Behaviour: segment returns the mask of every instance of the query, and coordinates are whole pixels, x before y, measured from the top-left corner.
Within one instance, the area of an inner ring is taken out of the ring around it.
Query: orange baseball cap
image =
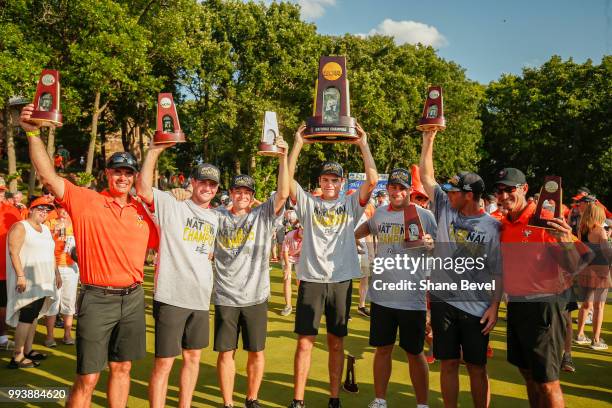
[[[51,209],[55,209],[55,205],[47,198],[45,197],[41,197],[34,199],[31,203],[28,209],[32,209],[36,207],[42,206],[46,206],[50,208]]]

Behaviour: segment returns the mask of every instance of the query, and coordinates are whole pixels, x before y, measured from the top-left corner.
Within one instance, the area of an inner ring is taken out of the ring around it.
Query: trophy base
[[[41,125],[45,127],[61,127],[63,118],[62,114],[58,112],[34,110],[30,118],[30,121]]]
[[[418,240],[412,241],[404,240],[402,246],[405,249],[410,249],[425,248],[425,246],[423,242],[424,241],[420,239]]]
[[[528,225],[532,227],[540,228],[549,230],[553,230],[555,229],[548,225],[548,221],[551,219],[533,218],[529,220]]]
[[[334,143],[352,142],[358,139],[359,137],[356,130],[356,121],[353,117],[341,116],[339,122],[333,124],[323,123],[321,116],[307,118],[306,128],[303,136],[305,140],[311,142]]]
[[[343,389],[347,392],[351,393],[355,393],[355,394],[359,392],[359,388],[357,384],[345,383],[347,382],[343,383]]]
[[[171,133],[156,131],[154,135],[153,142],[154,144],[159,145],[167,144],[172,143],[182,143],[186,142],[185,136],[182,131]]]
[[[421,119],[420,123],[416,127],[417,130],[422,131],[442,131],[446,129],[445,118],[437,118],[435,119]]]
[[[285,149],[277,146],[264,143],[260,143],[258,148],[259,148],[257,154],[262,156],[279,157],[285,154]]]

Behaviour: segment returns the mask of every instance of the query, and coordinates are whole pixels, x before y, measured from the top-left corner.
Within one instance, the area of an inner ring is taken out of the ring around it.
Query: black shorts
[[[171,305],[161,302],[153,301],[153,316],[155,320],[155,357],[175,357],[181,355],[183,349],[190,350],[198,350],[207,347],[209,343],[209,310],[194,310]]]
[[[298,290],[298,294],[296,310],[295,331],[298,335],[317,335],[322,315],[325,314],[327,332],[339,337],[345,337],[348,333],[348,319],[350,310],[352,289],[352,280],[342,281],[344,282],[330,283],[324,283],[301,281]]]
[[[433,334],[433,350],[435,358],[441,360],[462,359],[467,363],[482,366],[486,365],[487,361],[486,353],[489,340],[489,334],[483,336],[482,331],[486,324],[480,324],[480,318],[459,309],[447,303],[432,297],[431,306],[431,323]]]
[[[268,302],[266,301],[260,304],[241,307],[215,305],[215,314],[214,351],[221,352],[234,350],[238,348],[238,339],[242,332],[243,349],[252,352],[258,352],[265,349],[265,345],[267,330],[267,320]]]
[[[104,294],[93,290],[82,290],[77,302],[78,317],[76,331],[77,371],[79,375],[98,373],[104,369],[108,361],[115,362],[130,361],[144,358],[146,354],[146,336],[144,290],[141,286],[127,295]]]
[[[43,297],[38,299],[27,305],[23,307],[19,310],[19,322],[24,323],[31,324],[37,319],[47,297]]]
[[[7,291],[6,280],[0,280],[0,308],[6,308],[7,304]]]
[[[369,344],[374,347],[387,346],[395,344],[398,329],[399,327],[399,343],[400,347],[410,354],[417,355],[423,351],[425,335],[426,311],[397,309],[371,303],[370,327],[369,338]]]
[[[516,302],[510,301],[508,305],[507,322],[507,360],[519,368],[531,371],[534,381],[538,383],[545,383],[558,380],[564,348],[564,344],[566,332],[566,323],[564,315],[565,309],[565,302]]]

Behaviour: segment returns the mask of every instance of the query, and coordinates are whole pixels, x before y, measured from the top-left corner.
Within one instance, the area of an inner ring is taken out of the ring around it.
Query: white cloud
[[[407,20],[401,21],[395,21],[391,19],[386,19],[375,28],[369,31],[368,35],[374,35],[379,34],[393,37],[397,45],[406,43],[413,44],[420,43],[424,45],[430,45],[434,47],[440,47],[448,45],[448,41],[434,26],[430,26],[426,24],[414,21]]]
[[[301,6],[301,14],[303,18],[312,20],[320,17],[324,15],[326,8],[331,7],[336,5],[336,0],[293,0]]]

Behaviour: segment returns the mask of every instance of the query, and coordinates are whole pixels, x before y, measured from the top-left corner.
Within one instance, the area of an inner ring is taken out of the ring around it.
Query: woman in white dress
[[[56,298],[56,288],[61,287],[61,279],[55,264],[54,249],[55,245],[49,229],[43,224],[49,211],[55,207],[47,198],[40,197],[31,202],[29,215],[27,219],[14,224],[9,232],[7,243],[7,307],[6,322],[15,328],[15,347],[13,357],[7,367],[12,368],[30,368],[38,366],[40,361],[46,359],[45,354],[32,350],[32,345],[35,332],[37,319],[45,314]]]

